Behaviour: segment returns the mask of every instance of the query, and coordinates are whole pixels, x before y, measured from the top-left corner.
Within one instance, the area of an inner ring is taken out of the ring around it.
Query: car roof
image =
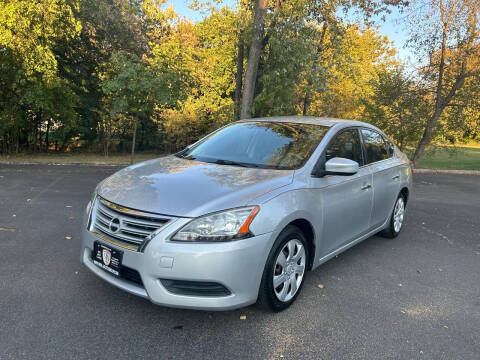
[[[360,121],[339,119],[326,117],[300,116],[274,116],[276,117],[253,118],[249,119],[241,120],[242,122],[249,121],[274,122],[282,122],[297,123],[317,125],[331,127],[337,124],[341,124],[347,126],[363,126],[375,128],[371,125]]]

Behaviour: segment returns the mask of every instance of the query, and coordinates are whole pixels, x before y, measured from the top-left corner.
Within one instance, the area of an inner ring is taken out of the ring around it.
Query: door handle
[[[400,178],[400,175],[396,175],[392,177],[392,180],[396,180]]]
[[[362,185],[361,190],[366,190],[372,187],[371,184],[368,184],[363,186]]]

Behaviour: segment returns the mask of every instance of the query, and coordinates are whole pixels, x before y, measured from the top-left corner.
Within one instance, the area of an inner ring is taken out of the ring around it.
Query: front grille
[[[161,215],[139,211],[121,206],[110,202],[98,196],[92,214],[92,224],[89,229],[104,240],[111,242],[117,245],[128,249],[137,251],[142,248],[145,242],[149,240],[151,235],[166,224],[171,218]]]

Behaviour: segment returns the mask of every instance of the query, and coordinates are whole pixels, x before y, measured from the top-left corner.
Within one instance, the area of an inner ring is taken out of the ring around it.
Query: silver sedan
[[[175,307],[216,310],[234,309],[257,302],[272,311],[280,311],[292,304],[300,293],[308,269],[312,270],[346,249],[379,232],[388,237],[396,237],[403,228],[405,211],[412,185],[412,172],[407,158],[384,133],[374,126],[362,122],[310,117],[277,117],[235,122],[217,130],[177,154],[144,162],[123,169],[98,184],[86,209],[82,231],[81,261],[100,278],[128,292],[150,299],[153,303]]]

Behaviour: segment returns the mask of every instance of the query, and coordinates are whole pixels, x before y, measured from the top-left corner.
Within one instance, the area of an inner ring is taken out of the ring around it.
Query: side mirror
[[[329,160],[325,163],[325,175],[345,175],[343,176],[353,175],[357,173],[359,168],[359,164],[355,161],[349,159],[336,157]]]

